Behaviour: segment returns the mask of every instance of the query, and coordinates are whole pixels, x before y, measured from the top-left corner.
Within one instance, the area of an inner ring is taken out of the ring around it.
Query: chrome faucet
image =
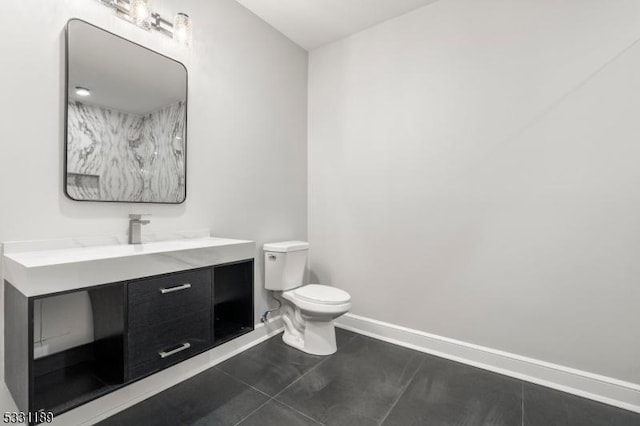
[[[142,216],[150,216],[150,214],[129,214],[129,235],[128,244],[141,244],[141,226],[145,225],[150,223],[150,220],[142,220]]]

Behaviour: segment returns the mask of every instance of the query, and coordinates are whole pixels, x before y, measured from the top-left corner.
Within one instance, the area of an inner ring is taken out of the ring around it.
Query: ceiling
[[[236,0],[303,48],[310,50],[353,34],[383,21],[390,19],[431,3],[438,0]]]

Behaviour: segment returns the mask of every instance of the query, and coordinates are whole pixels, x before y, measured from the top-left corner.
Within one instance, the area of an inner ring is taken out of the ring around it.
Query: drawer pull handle
[[[191,288],[191,284],[189,283],[171,287],[163,288],[161,288],[160,291],[163,294],[165,294],[177,291],[184,290]]]
[[[165,358],[190,348],[191,347],[190,343],[186,342],[187,343],[184,343],[179,347],[175,349],[168,351],[164,351],[157,353],[159,354],[161,358]]]

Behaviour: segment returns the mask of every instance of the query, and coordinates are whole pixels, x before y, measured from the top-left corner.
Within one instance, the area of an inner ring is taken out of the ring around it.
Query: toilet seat
[[[341,314],[348,311],[351,306],[351,296],[345,291],[334,287],[318,284],[309,284],[295,289],[283,292],[283,297],[290,301],[304,312],[316,314],[324,318],[325,315],[332,315]]]
[[[310,284],[298,288],[291,291],[292,295],[298,299],[308,302],[317,304],[334,305],[344,304],[350,302],[351,298],[349,294],[345,291],[334,287],[317,284]]]

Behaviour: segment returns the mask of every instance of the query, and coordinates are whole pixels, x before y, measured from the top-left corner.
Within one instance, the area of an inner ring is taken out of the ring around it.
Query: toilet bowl
[[[308,353],[316,355],[329,355],[337,351],[334,323],[333,320],[347,312],[351,306],[351,297],[346,291],[330,286],[318,284],[302,285],[309,243],[300,241],[289,241],[277,243],[264,244],[265,258],[265,288],[269,290],[282,291],[282,297],[285,301],[282,308],[282,318],[285,329],[283,340],[286,344]]]
[[[347,292],[330,286],[315,284],[311,284],[289,291],[283,292],[282,297],[292,305],[285,305],[285,310],[282,317],[285,325],[285,332],[282,337],[285,343],[311,354],[318,355],[328,355],[336,352],[337,348],[333,320],[347,312],[351,308],[350,296]]]

